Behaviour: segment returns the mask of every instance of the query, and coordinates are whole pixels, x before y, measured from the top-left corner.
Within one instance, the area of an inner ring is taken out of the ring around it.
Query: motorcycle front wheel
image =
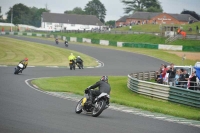
[[[81,99],[77,104],[76,109],[75,107],[75,111],[78,115],[79,114],[82,112],[82,105],[81,104],[83,99]]]
[[[94,117],[98,117],[102,112],[104,109],[106,105],[106,102],[103,100],[98,101],[96,104],[95,102],[95,106],[92,112],[92,116]]]
[[[14,74],[18,74],[19,72],[19,68],[18,66],[15,70]]]

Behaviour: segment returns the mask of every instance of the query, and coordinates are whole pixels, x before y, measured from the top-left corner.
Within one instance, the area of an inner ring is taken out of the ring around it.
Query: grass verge
[[[81,53],[74,51],[70,50],[42,44],[38,43],[31,42],[14,39],[0,36],[0,64],[5,65],[16,65],[18,62],[26,57],[30,58],[29,59],[29,65],[46,66],[68,66],[69,62],[68,61],[68,56],[69,56],[71,52],[76,56],[80,55],[84,60],[84,66],[96,66],[98,65],[96,61],[93,58]]]
[[[111,86],[111,102],[120,104],[128,106],[142,109],[147,110],[153,112],[161,113],[179,117],[188,118],[186,119],[200,120],[200,109],[170,102],[157,99],[153,99],[149,97],[141,95],[139,95],[133,92],[126,87],[127,81],[127,77],[125,76],[110,76],[109,78],[109,82]],[[96,76],[89,76],[85,77],[81,76],[71,76],[69,77],[61,77],[51,78],[37,79],[32,81],[32,83],[36,85],[43,90],[47,91],[64,92],[71,92],[76,94],[83,95],[83,93],[84,89],[93,84],[100,79]]]

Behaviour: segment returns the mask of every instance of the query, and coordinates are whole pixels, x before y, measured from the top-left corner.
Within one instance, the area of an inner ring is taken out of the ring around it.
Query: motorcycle
[[[91,113],[93,117],[98,117],[103,111],[104,110],[108,108],[109,106],[109,102],[110,96],[106,93],[102,93],[94,99],[94,100],[92,103],[89,97],[89,93],[91,93],[91,89],[87,94],[85,91],[84,97],[85,98],[83,98],[78,102],[76,107],[75,110],[76,113],[79,114],[83,111],[86,113]]]
[[[70,68],[70,70],[74,69],[75,71],[75,61],[74,60],[70,60],[69,64]]]
[[[19,63],[17,67],[15,69],[14,74],[18,74],[18,73],[22,72],[22,71],[24,67],[25,66],[21,63]]]
[[[68,43],[69,42],[65,41],[65,46],[68,47]]]
[[[79,69],[83,69],[83,64],[77,62],[76,64]]]
[[[56,39],[55,41],[57,45],[59,44],[58,40]]]

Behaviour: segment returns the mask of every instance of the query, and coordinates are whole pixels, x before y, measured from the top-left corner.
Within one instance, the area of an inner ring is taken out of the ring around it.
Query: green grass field
[[[197,120],[200,120],[200,109],[192,107],[182,105],[165,101],[156,99],[153,99],[149,97],[137,94],[133,92],[126,87],[127,81],[127,76],[109,76],[109,82],[111,86],[111,102],[128,106],[142,109],[147,110],[153,112],[163,113],[166,114],[185,118]],[[88,77],[82,76],[71,76],[69,77],[63,77],[51,78],[37,79],[32,81],[32,83],[36,85],[40,88],[46,91],[65,92],[71,92],[76,94],[83,95],[85,90],[88,86],[93,84],[97,81],[98,81],[100,77],[94,76],[86,76]]]
[[[84,60],[85,61],[84,65],[87,66],[96,66],[98,65],[96,61],[93,58],[81,53],[74,51],[66,49],[56,47],[42,44],[31,42],[14,39],[9,38],[0,36],[0,64],[3,65],[17,65],[18,62],[26,57],[30,58],[29,59],[29,65],[46,66],[69,66],[68,57],[71,54],[69,53],[74,53],[75,56],[81,56]]]

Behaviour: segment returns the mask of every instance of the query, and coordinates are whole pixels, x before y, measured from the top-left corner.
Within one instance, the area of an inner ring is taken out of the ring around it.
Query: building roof
[[[131,18],[142,19],[148,19],[148,20],[162,13],[152,12],[136,12],[134,13],[130,16],[127,18]]]
[[[135,13],[128,17],[128,18],[143,19],[148,19],[148,20],[158,15],[162,14],[163,13],[151,12],[135,12]],[[168,14],[176,19],[180,21],[185,21],[185,22],[189,21],[189,18],[195,21],[195,22],[199,21],[193,17],[189,14],[174,14],[166,13]]]
[[[94,15],[82,15],[72,14],[68,14],[52,13],[45,12],[42,14],[43,22],[47,22],[62,23],[78,24],[89,25],[96,25],[101,26],[104,24]]]
[[[117,20],[119,22],[126,22],[126,19],[130,16],[125,15],[127,16],[124,16]]]
[[[183,21],[188,22],[189,20],[189,18],[194,21],[197,22],[198,20],[189,14],[168,14],[170,15],[176,19],[180,21]]]

